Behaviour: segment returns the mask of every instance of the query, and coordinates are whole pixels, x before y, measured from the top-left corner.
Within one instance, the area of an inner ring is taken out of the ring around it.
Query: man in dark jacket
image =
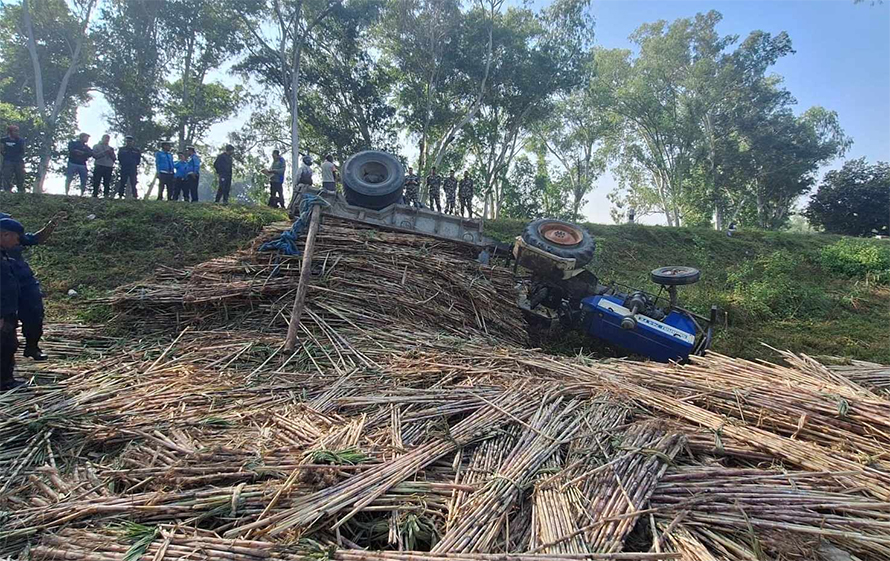
[[[0,189],[7,191],[11,191],[14,183],[19,192],[24,192],[25,170],[24,158],[25,148],[25,141],[19,135],[19,127],[13,124],[8,126],[7,131],[8,135],[0,140],[0,153],[2,153],[2,167],[0,167]]]
[[[136,186],[138,178],[138,169],[142,156],[141,151],[135,146],[135,138],[129,135],[125,137],[125,146],[121,148],[118,153],[118,160],[120,167],[120,178],[118,186],[118,195],[122,198],[132,197],[138,200],[138,195]]]
[[[87,145],[90,135],[86,133],[81,133],[76,140],[69,142],[68,147],[68,157],[65,186],[65,194],[68,196],[70,185],[75,175],[79,176],[80,182],[80,191],[82,195],[85,191],[87,182],[88,171],[86,163],[93,155],[92,149]]]
[[[24,234],[24,229],[21,224],[10,218],[2,218],[0,222],[0,391],[8,391],[22,384],[14,379],[15,354],[18,344],[16,333],[19,296],[19,284],[13,269],[12,261],[7,252],[19,245],[20,236]]]
[[[22,325],[22,333],[25,337],[26,343],[23,355],[38,361],[42,361],[48,358],[38,346],[43,333],[44,312],[43,297],[39,282],[24,257],[25,247],[43,244],[47,241],[60,222],[67,216],[65,212],[59,212],[39,231],[35,233],[22,233],[19,238],[19,244],[5,252],[11,260],[11,265],[18,284],[19,293],[18,318]],[[11,219],[10,215],[0,212],[0,219]]]
[[[286,161],[280,155],[280,151],[276,149],[273,152],[272,164],[270,168],[262,171],[270,176],[270,193],[269,206],[273,208],[284,208],[285,204],[283,194],[283,185],[286,169]]]
[[[214,163],[214,169],[218,177],[218,190],[216,196],[215,202],[219,203],[221,200],[224,204],[228,204],[228,201],[231,187],[233,172],[233,161],[234,147],[231,145],[226,145],[224,152],[218,155]]]

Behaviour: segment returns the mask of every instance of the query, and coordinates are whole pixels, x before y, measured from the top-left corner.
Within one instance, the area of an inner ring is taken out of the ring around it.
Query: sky
[[[866,157],[869,161],[890,160],[890,2],[872,6],[869,2],[854,5],[853,0],[735,0],[717,1],[681,0],[593,0],[592,10],[596,20],[596,45],[606,48],[632,48],[628,37],[640,24],[661,19],[669,21],[714,9],[724,16],[717,30],[722,34],[737,34],[742,39],[754,29],[776,34],[785,31],[790,35],[795,53],[780,60],[771,71],[785,77],[785,85],[798,101],[796,110],[799,114],[812,106],[819,105],[838,112],[841,124],[855,142],[845,158]],[[614,177],[608,172],[599,179],[583,211],[591,222],[611,223],[610,204],[606,196],[617,185]],[[78,112],[81,129],[92,134],[91,142],[95,142],[106,129],[104,117],[109,108],[100,95]],[[242,114],[215,126],[206,140],[210,144],[220,144],[229,132],[243,125],[248,115]],[[61,177],[48,178],[48,191],[61,192],[64,185]],[[645,223],[663,223],[663,217],[655,215],[642,218]],[[838,160],[826,166],[820,173],[840,167],[844,161]],[[236,82],[231,76],[219,76],[228,85]],[[546,1],[538,0],[533,3],[536,8],[546,6]]]

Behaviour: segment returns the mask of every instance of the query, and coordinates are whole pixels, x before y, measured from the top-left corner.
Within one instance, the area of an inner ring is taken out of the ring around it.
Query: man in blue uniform
[[[161,142],[162,150],[155,153],[156,170],[159,188],[158,195],[158,200],[163,200],[165,188],[167,192],[167,199],[172,201],[175,188],[175,169],[173,156],[171,151],[172,143],[168,141]]]
[[[120,168],[120,178],[118,188],[118,195],[122,198],[126,198],[132,195],[133,199],[138,199],[138,195],[136,186],[138,178],[138,167],[141,162],[142,154],[140,150],[136,147],[134,137],[129,135],[125,137],[125,146],[119,149],[118,156],[118,160]]]
[[[19,237],[24,234],[24,229],[20,223],[9,218],[2,218],[0,222],[0,391],[8,391],[22,384],[14,379],[15,354],[18,344],[16,333],[19,296],[19,286],[8,251],[19,245]]]
[[[43,299],[39,282],[25,259],[23,253],[24,247],[45,243],[57,226],[66,216],[63,211],[53,216],[43,229],[35,233],[24,233],[23,229],[17,244],[6,251],[13,273],[16,278],[19,296],[17,311],[18,320],[22,322],[22,332],[26,340],[26,345],[23,355],[38,361],[46,360],[47,356],[40,350],[39,343],[43,333],[44,310]],[[0,213],[0,220],[13,220],[8,214]]]
[[[181,151],[177,153],[178,159],[174,164],[175,176],[172,200],[178,201],[181,193],[183,196],[184,201],[189,202],[189,193],[186,182],[187,174],[189,163],[184,152]]]
[[[200,179],[200,175],[201,161],[193,146],[187,147],[188,165],[186,172],[186,185],[190,198],[191,202],[198,202],[198,190]],[[188,195],[185,200],[189,200]]]

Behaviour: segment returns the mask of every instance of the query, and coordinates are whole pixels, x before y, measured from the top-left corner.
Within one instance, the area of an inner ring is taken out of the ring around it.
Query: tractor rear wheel
[[[366,150],[358,153],[350,157],[343,166],[342,176],[345,196],[349,204],[375,210],[379,210],[399,201],[402,195],[404,180],[404,168],[399,160],[394,156],[385,152],[373,150]]]
[[[521,237],[527,244],[562,258],[576,259],[576,267],[582,267],[587,264],[593,259],[595,251],[595,241],[586,229],[576,224],[558,220],[545,218],[536,220],[528,224]]]

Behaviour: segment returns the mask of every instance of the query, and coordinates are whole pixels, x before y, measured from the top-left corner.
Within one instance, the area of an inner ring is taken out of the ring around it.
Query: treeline
[[[401,152],[401,142],[411,142],[412,165],[424,175],[432,166],[471,170],[484,216],[530,218],[544,214],[576,219],[601,175],[612,167],[620,185],[610,196],[617,220],[632,206],[638,216],[662,212],[670,225],[739,224],[773,229],[786,225],[798,197],[812,189],[819,166],[843,154],[851,144],[833,111],[817,106],[795,114],[793,97],[770,67],[793,52],[789,36],[754,30],[745,38],[716,31],[722,16],[714,11],[683,20],[642,24],[631,37],[636,51],[593,48],[594,26],[587,0],[556,0],[538,11],[497,0],[120,0],[25,0],[0,7],[0,122],[18,122],[30,144],[32,183],[39,190],[47,167],[58,161],[65,141],[76,132],[76,110],[98,92],[109,102],[108,129],[135,137],[139,146],[154,147],[164,138],[213,150],[230,141],[240,156],[236,175],[260,190],[266,177],[259,173],[273,147],[290,152],[293,170],[300,154],[333,154],[340,163],[354,151],[371,148]],[[249,109],[247,123],[225,139],[207,137],[211,126]],[[230,87],[218,79],[228,72],[245,85]]]

